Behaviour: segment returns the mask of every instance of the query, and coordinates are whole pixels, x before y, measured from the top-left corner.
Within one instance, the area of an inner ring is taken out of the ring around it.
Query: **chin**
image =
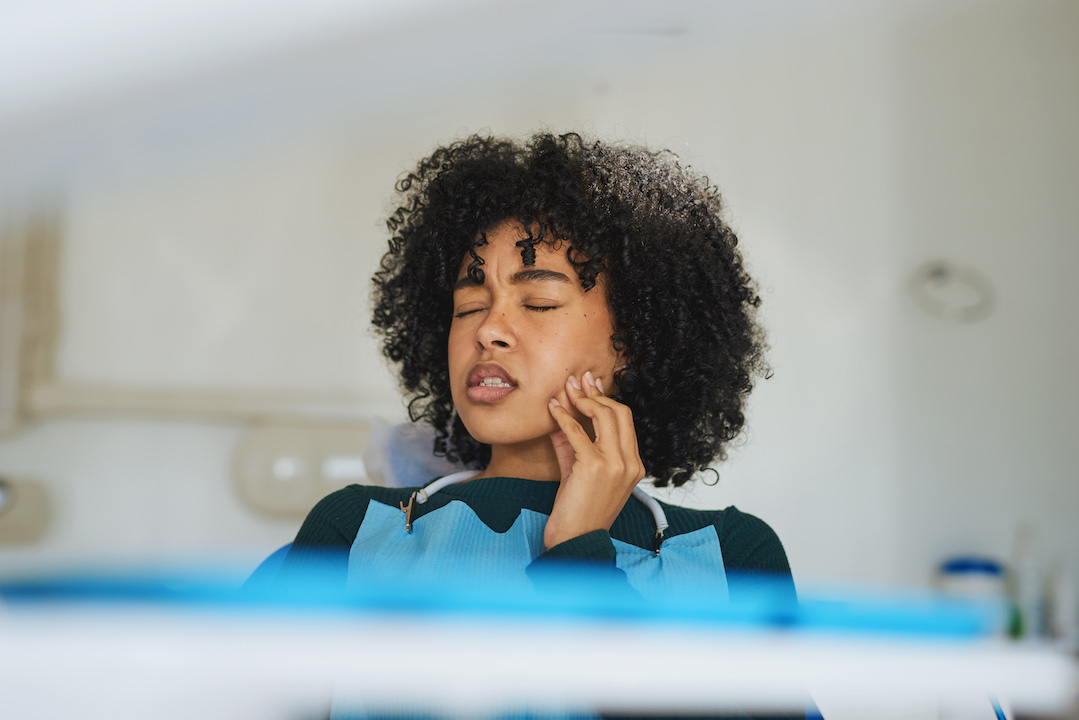
[[[552,420],[550,428],[516,428],[508,427],[504,424],[494,427],[492,423],[474,423],[470,424],[462,419],[471,437],[478,442],[489,445],[514,445],[549,440],[549,435],[557,430],[557,426]]]

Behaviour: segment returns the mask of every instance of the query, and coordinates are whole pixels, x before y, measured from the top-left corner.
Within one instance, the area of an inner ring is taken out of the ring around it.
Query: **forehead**
[[[549,232],[541,240],[537,233],[530,235],[518,221],[504,221],[491,227],[463,254],[457,274],[458,280],[470,275],[475,280],[480,280],[474,270],[479,270],[485,275],[484,267],[488,268],[496,261],[503,272],[511,268],[535,267],[537,263],[546,268],[556,267],[568,271],[575,279],[578,274],[567,256],[573,246],[566,240],[554,237]],[[526,279],[547,279],[540,273]]]

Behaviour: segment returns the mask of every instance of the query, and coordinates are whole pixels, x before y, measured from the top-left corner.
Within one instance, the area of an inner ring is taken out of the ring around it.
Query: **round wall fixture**
[[[4,514],[10,507],[14,505],[14,492],[10,483],[4,478],[0,476],[0,514]]]
[[[6,476],[0,476],[0,555],[7,544],[25,545],[40,542],[45,538],[51,525],[52,505],[47,487],[43,482],[29,478]]]
[[[995,306],[995,294],[991,283],[987,278],[972,268],[938,260],[923,264],[910,275],[909,289],[913,302],[926,313],[941,320],[959,324],[968,324],[983,320],[991,314]]]

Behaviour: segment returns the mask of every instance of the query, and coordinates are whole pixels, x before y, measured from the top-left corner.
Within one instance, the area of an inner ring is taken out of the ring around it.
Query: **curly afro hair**
[[[755,375],[765,372],[763,334],[755,319],[760,299],[744,268],[734,232],[722,219],[719,191],[705,179],[680,166],[674,154],[586,140],[575,134],[557,136],[541,132],[524,143],[477,135],[440,148],[395,184],[402,202],[386,221],[392,236],[373,280],[373,324],[383,334],[383,354],[397,366],[412,421],[427,421],[436,431],[435,454],[472,467],[484,467],[491,449],[471,438],[452,406],[447,347],[452,317],[452,288],[465,255],[472,255],[468,273],[483,282],[476,248],[485,243],[485,231],[503,220],[515,219],[532,232],[520,245],[524,264],[534,263],[536,242],[564,247],[586,292],[594,288],[597,275],[603,272],[615,333],[610,340],[628,364],[616,373],[617,399],[632,409],[643,464],[658,486],[680,486],[726,454],[725,447],[744,427],[744,403]]]

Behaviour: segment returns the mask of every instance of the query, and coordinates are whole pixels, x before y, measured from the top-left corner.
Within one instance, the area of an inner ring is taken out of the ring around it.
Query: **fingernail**
[[[554,398],[549,399],[549,404],[553,406],[560,406],[560,404],[558,400]]]
[[[577,390],[581,390],[581,387],[578,381],[574,375],[570,375],[569,380],[570,384]]]
[[[586,371],[584,378],[587,383],[594,387],[597,387],[596,382],[590,371]]]
[[[605,391],[602,379],[597,378],[596,383],[597,387],[601,393],[605,395]]]

